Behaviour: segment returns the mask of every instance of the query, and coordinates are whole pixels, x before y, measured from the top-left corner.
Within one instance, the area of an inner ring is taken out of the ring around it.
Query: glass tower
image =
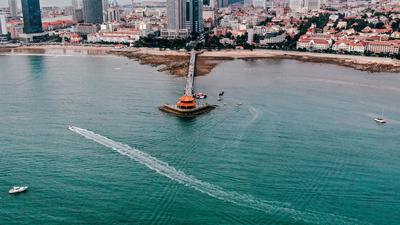
[[[99,24],[103,23],[103,1],[101,0],[83,0],[83,6],[84,22],[86,23]]]
[[[23,16],[24,25],[23,32],[27,34],[38,33],[42,33],[43,32],[42,25],[41,13],[39,0],[21,0]]]

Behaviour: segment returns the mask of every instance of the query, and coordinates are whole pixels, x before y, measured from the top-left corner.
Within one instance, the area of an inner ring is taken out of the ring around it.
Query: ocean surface
[[[193,119],[181,119],[161,112],[156,108],[163,103],[174,103],[183,92],[185,79],[158,72],[155,68],[122,57],[74,55],[43,56],[37,55],[1,55],[0,63],[0,224],[197,224],[201,225],[240,224],[284,224],[288,225],[323,224],[369,224],[398,225],[400,217],[400,74],[369,73],[332,65],[305,63],[288,60],[244,61],[229,61],[221,64],[209,75],[196,78],[195,84],[197,90],[208,94],[207,102],[220,105],[216,110]],[[7,193],[13,185],[29,185],[29,192],[13,196]],[[383,112],[388,124],[381,127],[372,120]],[[226,92],[223,101],[217,102],[218,94],[222,89]],[[69,125],[76,126],[75,132],[68,130]]]

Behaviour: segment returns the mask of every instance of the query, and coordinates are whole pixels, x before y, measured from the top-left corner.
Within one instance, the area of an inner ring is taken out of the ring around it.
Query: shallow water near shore
[[[158,72],[154,68],[123,57],[78,55],[74,56],[0,55],[0,144],[0,224],[274,224],[397,224],[400,219],[400,163],[400,100],[400,77],[395,74],[376,73],[372,74],[337,66],[285,60],[229,61],[219,64],[209,75],[196,78],[195,84],[197,90],[208,94],[207,102],[221,105],[211,113],[192,119],[179,119],[161,112],[156,108],[163,103],[173,103],[183,92],[185,79]],[[14,185],[30,185],[30,190],[26,193],[14,196],[8,195],[7,190]],[[67,129],[70,124],[92,131],[98,136],[87,133],[93,139],[87,139]],[[382,108],[388,124],[384,126],[375,125],[373,118],[381,114]],[[218,92],[222,90],[226,93],[222,102],[217,102]]]

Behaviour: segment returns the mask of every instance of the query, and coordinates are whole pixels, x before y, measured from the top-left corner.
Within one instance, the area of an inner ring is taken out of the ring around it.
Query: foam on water
[[[251,106],[249,107],[249,111],[252,115],[252,117],[250,121],[252,123],[257,120],[260,116],[261,114],[255,107]]]
[[[297,221],[302,221],[311,224],[365,224],[354,219],[336,215],[309,211],[300,211],[289,207],[289,204],[280,202],[260,200],[250,195],[242,194],[232,191],[226,191],[220,187],[200,180],[183,172],[178,170],[164,162],[143,152],[121,143],[117,142],[88,130],[77,127],[70,126],[68,129],[88,139],[110,148],[144,165],[155,172],[181,184],[220,200],[232,203],[236,205],[262,211],[268,214],[285,214],[287,217]]]

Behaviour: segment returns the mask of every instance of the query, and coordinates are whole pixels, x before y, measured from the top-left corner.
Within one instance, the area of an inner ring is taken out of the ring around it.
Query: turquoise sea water
[[[214,112],[192,119],[179,119],[161,112],[156,108],[163,103],[173,103],[183,93],[184,79],[170,76],[122,57],[76,55],[69,56],[4,55],[0,60],[0,224],[368,224],[397,225],[400,220],[400,76],[396,74],[371,74],[337,66],[285,61],[230,61],[219,65],[210,75],[196,79],[196,89],[209,95],[208,102],[220,105]],[[67,130],[70,124],[92,131],[109,139],[106,145],[118,145],[121,153]],[[30,190],[26,193],[11,197],[7,192],[12,185],[30,185]],[[381,114],[382,108],[389,123],[384,126],[377,126],[372,119]],[[226,93],[223,103],[215,101],[220,90]]]

